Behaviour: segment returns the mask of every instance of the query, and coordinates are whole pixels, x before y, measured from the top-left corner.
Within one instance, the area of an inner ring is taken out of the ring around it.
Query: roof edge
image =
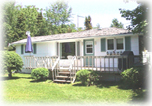
[[[128,33],[126,34],[121,34],[111,35],[97,36],[91,36],[83,37],[71,38],[59,39],[49,40],[45,40],[32,42],[32,43],[43,42],[55,41],[66,40],[75,39],[88,38],[95,38],[100,37],[101,38],[106,37],[119,36],[128,36],[133,35],[131,36],[140,35],[138,34]],[[9,46],[14,46],[20,44],[26,44],[26,42],[22,42],[24,43],[13,43],[15,44],[11,43],[10,44]]]

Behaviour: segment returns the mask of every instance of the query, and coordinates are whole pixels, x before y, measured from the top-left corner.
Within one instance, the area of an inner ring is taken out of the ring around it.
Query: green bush
[[[146,69],[145,69],[142,67],[135,67],[128,69],[122,72],[121,74],[123,83],[124,83],[126,87],[131,88],[136,88],[143,87],[143,85],[145,82],[145,77]]]
[[[84,69],[86,70],[81,70],[76,73],[77,79],[78,81],[79,79],[82,83],[82,85],[89,86],[95,84],[98,79],[98,75],[96,74],[97,73],[91,70],[88,70]]]
[[[2,53],[2,67],[4,71],[7,70],[9,74],[8,75],[11,79],[12,76],[12,70],[15,70],[20,71],[22,69],[23,63],[22,59],[18,54],[13,51],[5,51],[0,53]]]
[[[34,79],[39,80],[44,80],[48,77],[49,73],[48,69],[44,68],[35,68],[37,69],[33,69],[31,73],[31,77]]]

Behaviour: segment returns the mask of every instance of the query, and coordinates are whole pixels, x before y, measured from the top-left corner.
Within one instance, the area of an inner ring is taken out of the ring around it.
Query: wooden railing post
[[[123,70],[123,55],[122,57],[122,72]]]
[[[110,57],[108,57],[108,61],[109,73],[110,71]]]
[[[126,57],[126,69],[128,69],[130,67],[128,63],[129,63],[129,58]]]
[[[105,70],[105,55],[104,57],[104,72]]]
[[[101,55],[100,57],[100,72],[101,70]]]
[[[91,56],[92,58],[92,69],[93,71],[94,61],[93,63],[94,59],[93,61],[93,56]]]
[[[81,59],[81,63],[80,66],[82,71],[82,64],[83,66],[82,62],[83,64],[82,60],[83,61],[82,57],[80,57]]]
[[[112,58],[113,60],[113,73],[114,71],[114,57]]]
[[[88,57],[88,70],[90,66],[90,56],[86,56]]]
[[[97,56],[95,56],[96,58],[96,72],[97,70]]]
[[[77,64],[77,72],[78,70],[78,56],[76,56]]]

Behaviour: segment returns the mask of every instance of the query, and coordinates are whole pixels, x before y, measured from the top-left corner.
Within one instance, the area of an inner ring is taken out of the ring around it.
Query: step
[[[71,73],[69,72],[65,71],[67,72],[58,72],[58,74],[69,74]],[[70,74],[75,74],[76,73],[72,73]]]
[[[68,76],[55,76],[58,78],[71,78]]]
[[[71,81],[69,80],[63,80],[55,79],[54,82],[64,82],[71,83]]]

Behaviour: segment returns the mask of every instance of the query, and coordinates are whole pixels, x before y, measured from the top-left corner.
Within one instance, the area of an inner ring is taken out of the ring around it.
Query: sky
[[[127,21],[125,18],[121,17],[121,15],[119,9],[119,8],[132,10],[136,8],[138,5],[135,0],[130,0],[129,3],[125,3],[124,0],[61,0],[67,2],[70,8],[71,6],[72,10],[72,18],[70,18],[72,22],[72,23],[76,24],[76,27],[80,27],[84,28],[84,21],[86,16],[90,15],[92,19],[92,26],[95,27],[96,27],[99,23],[101,28],[105,28],[110,27],[111,23],[112,23],[112,19],[117,18],[120,23],[121,21],[124,25],[124,28],[126,28],[126,26],[130,24],[130,21]],[[49,7],[49,5],[58,0],[15,0],[17,4],[19,4],[23,6],[28,5],[35,5],[36,7],[46,9],[46,7]],[[78,18],[78,22],[77,20],[77,15],[81,16],[83,16]],[[77,24],[78,23],[78,26]]]

